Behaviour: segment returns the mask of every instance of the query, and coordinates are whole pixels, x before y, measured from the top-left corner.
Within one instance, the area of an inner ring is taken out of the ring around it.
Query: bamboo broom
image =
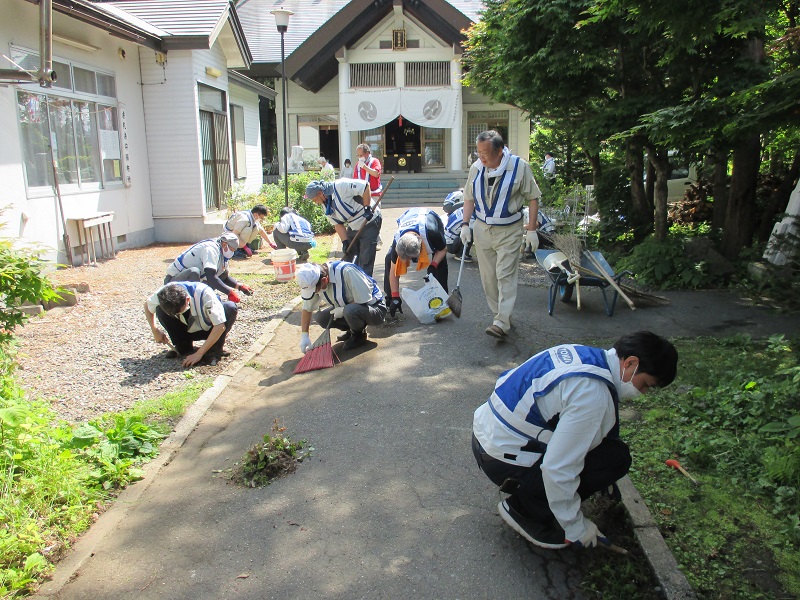
[[[578,275],[575,280],[577,307],[580,311],[581,307],[580,276],[582,248],[580,239],[575,234],[563,234],[553,233],[549,237],[555,248],[562,252],[566,255],[571,267],[572,271]]]

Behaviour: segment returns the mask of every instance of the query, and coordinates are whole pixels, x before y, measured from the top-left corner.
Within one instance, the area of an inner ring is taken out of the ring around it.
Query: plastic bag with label
[[[404,302],[412,311],[421,323],[430,324],[452,314],[446,302],[448,295],[442,286],[432,275],[424,276],[425,285],[418,290],[413,290],[409,288],[402,288],[401,295]]]

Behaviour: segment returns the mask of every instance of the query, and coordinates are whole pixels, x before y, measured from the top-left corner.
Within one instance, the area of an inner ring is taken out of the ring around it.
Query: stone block
[[[77,289],[73,287],[61,288],[56,291],[60,297],[49,301],[43,302],[44,308],[46,310],[50,310],[57,307],[68,307],[77,305],[78,301],[78,294]]]

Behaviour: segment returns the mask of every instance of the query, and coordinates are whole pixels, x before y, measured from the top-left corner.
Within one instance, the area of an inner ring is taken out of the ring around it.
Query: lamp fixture
[[[51,37],[53,41],[57,42],[89,52],[95,52],[101,49],[100,47],[66,37],[59,34],[53,33]]]
[[[206,67],[205,70],[206,74],[212,77],[217,78],[221,76],[222,75],[222,71],[213,67]]]

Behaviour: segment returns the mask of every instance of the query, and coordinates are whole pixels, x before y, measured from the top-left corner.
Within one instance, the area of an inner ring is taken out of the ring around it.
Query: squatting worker
[[[447,248],[443,221],[434,210],[423,208],[410,208],[397,219],[398,227],[391,247],[386,255],[384,277],[384,291],[390,299],[389,312],[393,318],[397,311],[402,312],[402,302],[399,289],[399,277],[407,272],[411,261],[417,264],[416,270],[427,270],[428,274],[432,274],[447,292],[448,290],[448,279]]]
[[[381,324],[385,319],[387,311],[383,295],[379,289],[376,281],[357,266],[351,263],[337,260],[321,264],[307,263],[299,266],[296,275],[303,301],[301,317],[301,334],[300,349],[304,354],[312,347],[309,331],[312,315],[323,298],[331,307],[320,311],[315,317],[315,321],[323,328],[330,327],[346,331],[336,339],[344,341],[343,350],[349,350],[360,346],[367,342],[366,326]]]
[[[619,439],[619,399],[634,397],[653,388],[669,385],[676,376],[678,357],[675,347],[667,340],[651,332],[641,331],[621,337],[610,350],[577,345],[563,344],[538,353],[521,365],[502,374],[487,402],[474,412],[472,449],[479,466],[489,479],[511,495],[498,506],[500,515],[507,524],[530,542],[543,548],[558,549],[574,543],[577,547],[595,547],[598,542],[609,543],[594,523],[581,513],[581,501],[600,490],[616,489],[615,482],[627,473],[632,461],[628,446]]]
[[[188,367],[200,363],[215,365],[221,358],[230,354],[223,348],[227,336],[236,320],[238,312],[236,304],[230,301],[222,301],[210,287],[200,282],[173,282],[165,285],[149,297],[145,305],[145,314],[156,343],[167,343],[167,334],[174,348],[165,354],[169,359],[184,355],[183,366]],[[157,328],[154,321],[155,316],[168,334]],[[205,340],[201,348],[195,348],[192,341]]]
[[[305,197],[317,204],[324,206],[325,214],[341,240],[344,254],[349,251],[355,258],[354,263],[371,277],[373,273],[378,238],[382,222],[379,207],[371,205],[371,191],[366,181],[355,179],[339,179],[332,182],[319,180],[310,182],[306,188]],[[356,243],[357,248],[350,248],[349,244],[363,224],[364,229]]]
[[[228,271],[228,264],[239,244],[238,237],[232,231],[223,234],[220,238],[205,240],[193,245],[176,258],[167,270],[164,285],[173,281],[201,281],[221,293],[227,295],[228,299],[237,303],[241,302],[237,289],[248,295],[252,295],[252,290],[249,286],[241,284],[231,277]]]
[[[277,247],[270,239],[268,233],[264,229],[261,224],[266,217],[268,212],[265,206],[261,204],[256,204],[252,209],[235,212],[224,224],[222,233],[231,232],[235,234],[239,241],[239,251],[249,258],[253,255],[253,250],[249,245],[259,237],[274,249]]]
[[[483,131],[476,139],[479,160],[471,165],[464,193],[463,225],[459,236],[465,245],[472,241],[473,231],[469,226],[473,212],[476,218],[474,226],[474,239],[482,285],[490,310],[494,315],[492,323],[485,330],[488,335],[502,339],[506,337],[511,328],[511,315],[516,301],[520,252],[520,230],[522,226],[522,210],[527,202],[532,215],[538,214],[538,200],[542,194],[533,176],[530,165],[519,157],[510,153],[499,133],[495,131]],[[533,236],[538,223],[535,219],[525,227]]]

